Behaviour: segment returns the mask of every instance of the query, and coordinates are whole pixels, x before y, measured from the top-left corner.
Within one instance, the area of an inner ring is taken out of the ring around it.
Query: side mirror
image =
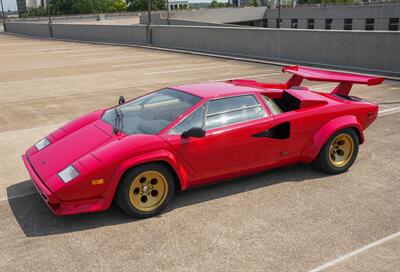
[[[124,96],[120,96],[119,99],[118,104],[121,105],[125,103],[125,99]]]
[[[181,138],[186,138],[184,139],[191,137],[201,138],[205,136],[205,132],[202,128],[194,127],[182,133]]]

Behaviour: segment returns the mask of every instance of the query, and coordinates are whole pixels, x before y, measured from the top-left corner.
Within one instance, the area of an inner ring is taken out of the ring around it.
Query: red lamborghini
[[[325,172],[335,174],[345,172],[355,161],[359,147],[364,141],[363,131],[377,118],[378,108],[376,104],[348,94],[353,84],[377,85],[384,81],[380,78],[292,66],[282,70],[294,75],[284,84],[270,84],[247,80],[238,80],[177,86],[162,89],[127,102],[121,97],[118,106],[89,113],[59,128],[32,146],[22,157],[37,190],[50,209],[57,215],[63,215],[106,210],[114,199],[126,214],[139,218],[150,217],[162,211],[174,196],[176,191],[253,173],[280,166],[297,163],[312,163]],[[331,93],[320,93],[301,86],[303,79],[338,83]]]

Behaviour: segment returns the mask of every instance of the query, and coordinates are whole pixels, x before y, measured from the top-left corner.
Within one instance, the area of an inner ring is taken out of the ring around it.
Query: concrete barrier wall
[[[147,35],[146,26],[140,25],[99,25],[77,24],[61,24],[57,23],[52,25],[54,38],[67,39],[90,41],[103,42],[119,43],[138,44],[147,44]]]
[[[50,35],[49,28],[47,23],[30,23],[16,22],[10,23],[12,22],[6,22],[6,26],[7,32],[10,32],[19,34],[35,36],[40,37],[50,37]]]
[[[340,68],[396,76],[400,76],[400,53],[398,49],[400,42],[400,32],[384,31],[299,30],[287,29],[272,29],[249,27],[234,27],[154,25],[152,29],[152,41],[155,46],[193,51],[203,52],[281,62]],[[61,24],[57,23],[52,25],[54,38],[102,42],[134,44],[147,44],[147,30],[145,25],[98,25],[76,24]],[[35,36],[48,37],[48,25],[35,23],[7,23],[7,30],[11,32]]]
[[[398,47],[400,43],[400,33],[393,32],[343,31],[303,30],[251,28],[203,27],[187,26],[153,26],[153,44],[157,46],[213,53],[252,58],[303,64],[310,64],[328,67],[337,67],[361,71],[380,72],[389,75],[400,76],[400,51]]]

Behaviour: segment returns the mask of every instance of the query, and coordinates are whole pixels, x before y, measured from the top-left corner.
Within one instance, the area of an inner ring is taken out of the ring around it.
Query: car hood
[[[45,182],[50,178],[55,175],[80,158],[93,150],[109,141],[112,136],[104,131],[99,124],[95,124],[102,121],[98,120],[97,122],[94,122],[80,128],[68,134],[41,150],[33,154],[29,159],[33,167],[42,180]]]

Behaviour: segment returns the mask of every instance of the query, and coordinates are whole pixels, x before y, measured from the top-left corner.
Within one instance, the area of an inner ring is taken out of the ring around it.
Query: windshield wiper
[[[116,107],[114,109],[115,118],[114,133],[116,134],[121,131],[122,131],[123,123],[123,114],[121,110]]]

